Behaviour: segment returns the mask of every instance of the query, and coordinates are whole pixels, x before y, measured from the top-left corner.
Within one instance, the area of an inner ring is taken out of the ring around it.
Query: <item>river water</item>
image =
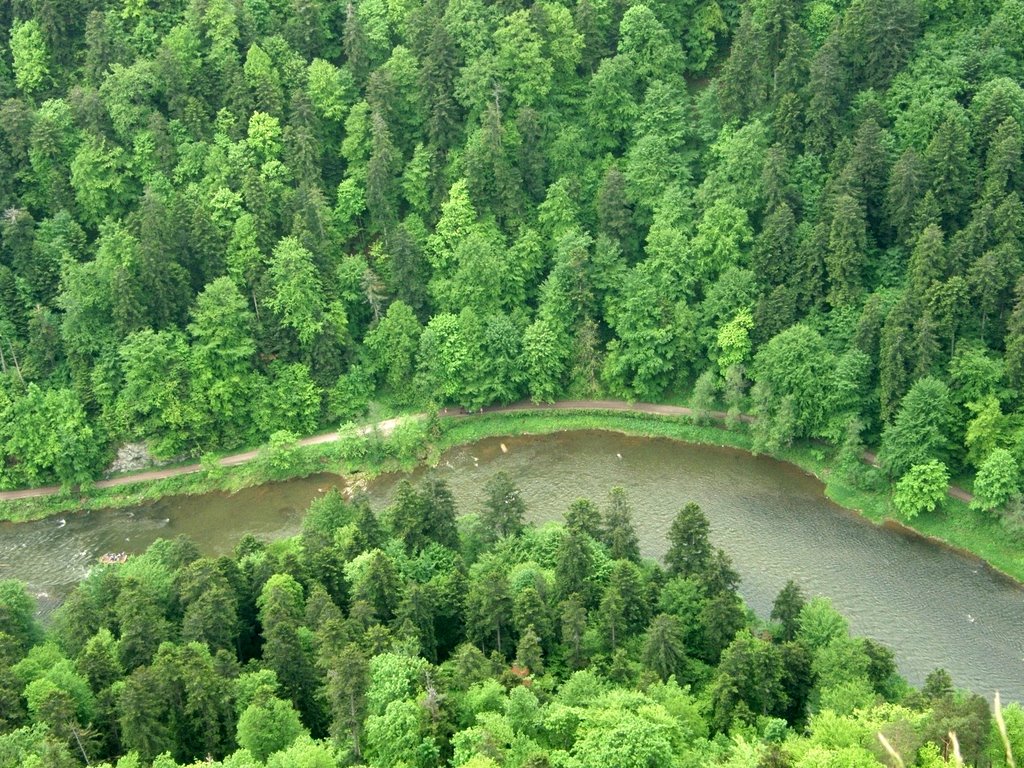
[[[978,562],[912,537],[877,527],[827,501],[820,483],[793,466],[739,451],[600,432],[570,432],[541,437],[527,436],[490,439],[447,452],[436,468],[416,470],[414,478],[431,471],[448,481],[461,512],[478,510],[487,478],[505,470],[521,488],[532,523],[558,519],[573,500],[582,496],[603,504],[612,485],[627,489],[643,555],[660,559],[668,548],[665,536],[675,512],[689,500],[699,503],[711,522],[711,539],[731,556],[742,577],[741,594],[754,611],[764,617],[787,579],[793,578],[808,595],[826,595],[847,618],[854,633],[871,637],[893,647],[901,672],[916,685],[935,667],[946,667],[957,685],[988,695],[999,688],[1005,700],[1024,701],[1024,591]],[[156,538],[188,534],[209,554],[227,553],[245,532],[272,539],[297,533],[305,506],[339,480],[325,475],[224,494],[169,498],[136,509],[96,512],[18,525],[0,524],[0,577],[24,579],[46,613],[104,552],[140,552]],[[383,509],[402,474],[376,478],[367,488],[374,509]]]

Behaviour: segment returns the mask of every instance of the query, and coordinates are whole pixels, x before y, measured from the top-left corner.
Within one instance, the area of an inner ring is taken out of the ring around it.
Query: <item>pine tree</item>
[[[171,637],[171,628],[165,616],[163,607],[153,591],[136,582],[125,585],[117,596],[115,607],[120,635],[118,645],[120,660],[124,668],[129,671],[150,663],[155,655],[160,644]]]
[[[370,69],[369,50],[369,45],[360,19],[351,0],[346,6],[343,39],[343,47],[347,64],[357,83],[365,82]]]
[[[420,57],[422,63],[421,80],[429,109],[426,126],[429,143],[435,153],[433,169],[436,182],[433,196],[436,202],[445,176],[441,172],[447,152],[455,143],[460,132],[460,108],[453,96],[455,89],[454,85],[458,75],[458,61],[457,46],[444,23],[437,17],[431,24],[424,55]]]
[[[353,587],[352,600],[364,602],[370,607],[377,622],[384,624],[390,622],[394,617],[398,602],[399,586],[399,575],[391,558],[377,549],[370,557],[368,566],[363,576]]]
[[[90,638],[76,660],[76,670],[87,679],[92,690],[97,694],[109,687],[124,676],[123,668],[118,657],[116,641],[109,629],[103,628]]]
[[[842,110],[846,100],[844,96],[848,91],[848,69],[841,52],[841,42],[837,33],[833,31],[818,50],[811,61],[806,89],[808,96],[806,115],[808,128],[805,137],[805,144],[815,152],[827,153],[833,145],[839,129]]]
[[[238,636],[237,598],[234,592],[223,578],[216,580],[210,578],[207,588],[195,599],[188,603],[182,621],[182,640],[204,643],[213,653],[219,649],[232,652],[238,647]]]
[[[667,681],[669,677],[674,675],[679,679],[685,679],[686,657],[683,631],[678,618],[665,614],[659,614],[652,622],[646,633],[643,650],[643,660],[645,665],[659,676],[662,681]]]
[[[532,628],[544,648],[550,648],[553,640],[549,611],[544,599],[536,586],[527,586],[514,595],[513,602],[513,626],[521,638],[528,628]]]
[[[915,214],[925,187],[924,168],[920,158],[913,148],[908,147],[893,166],[890,173],[885,202],[886,211],[890,225],[894,228],[899,242],[909,243],[918,232],[914,230]]]
[[[601,515],[597,506],[587,499],[580,498],[572,502],[565,514],[565,527],[571,534],[584,534],[595,539],[600,539]]]
[[[437,658],[437,641],[435,625],[437,619],[436,600],[434,591],[430,586],[413,583],[407,586],[404,594],[396,609],[394,623],[396,627],[408,627],[416,639],[420,655],[432,661]]]
[[[376,516],[367,502],[364,500],[356,502],[356,513],[355,518],[356,534],[354,538],[354,544],[356,548],[356,553],[372,550],[381,546],[385,540]]]
[[[931,311],[925,310],[917,319],[914,324],[913,361],[913,378],[916,379],[933,374],[941,353],[941,349],[937,335],[938,328]]]
[[[487,569],[483,569],[472,579],[466,602],[466,624],[471,636],[485,647],[490,646],[499,654],[503,654],[509,643],[509,634],[513,603],[506,576],[500,569],[497,563],[491,563]]]
[[[351,753],[356,760],[362,760],[362,734],[367,711],[366,695],[370,685],[370,674],[368,660],[356,644],[348,644],[335,655],[321,661],[326,670],[325,692],[333,716],[330,728],[332,737],[339,746],[351,740]]]
[[[505,472],[499,472],[487,481],[484,489],[487,496],[480,518],[486,539],[493,541],[519,533],[522,529],[526,506],[519,490]]]
[[[366,204],[374,227],[387,238],[397,218],[397,178],[401,168],[401,158],[392,140],[391,130],[381,112],[375,109],[371,115],[372,148],[366,172]]]
[[[525,668],[535,675],[540,675],[544,673],[543,652],[539,637],[531,624],[522,634],[517,645],[516,654],[516,664]]]
[[[851,191],[864,208],[869,231],[877,236],[881,231],[885,206],[886,182],[890,175],[891,160],[889,154],[890,138],[873,117],[868,117],[862,122],[854,136],[854,143],[847,166],[841,174],[850,180],[854,187]]]
[[[414,554],[423,549],[427,542],[425,531],[429,518],[428,502],[412,485],[407,479],[403,479],[397,486],[393,501],[387,512],[390,521],[391,535],[404,542],[407,551]]]
[[[800,587],[792,580],[788,580],[773,602],[770,618],[781,623],[781,632],[778,639],[783,642],[788,642],[794,640],[799,626],[799,617],[806,600]]]
[[[150,760],[165,751],[171,751],[174,746],[166,716],[166,703],[163,699],[163,691],[155,670],[149,667],[141,667],[135,671],[127,681],[118,701],[120,734],[120,740],[126,750],[136,750],[143,759]]]
[[[260,622],[263,628],[263,659],[265,664],[275,672],[285,695],[292,701],[307,723],[311,725],[318,723],[321,715],[317,694],[317,675],[301,636],[305,610],[302,588],[290,575],[279,573],[271,577],[263,587],[257,602]]]
[[[882,327],[879,346],[880,410],[883,421],[889,421],[895,413],[900,400],[910,386],[910,372],[915,355],[915,337],[912,331],[915,314],[910,302],[904,295],[888,313]]]
[[[563,646],[565,647],[566,661],[571,669],[581,669],[586,661],[583,655],[583,639],[587,623],[587,612],[582,600],[578,594],[574,594],[561,603],[561,635]]]
[[[944,278],[947,270],[947,263],[943,232],[939,226],[932,224],[924,229],[919,236],[911,256],[908,272],[908,285],[910,298],[918,307],[923,304],[933,283]]]
[[[752,256],[754,270],[760,282],[766,286],[776,286],[785,283],[793,272],[796,247],[796,220],[792,210],[786,202],[782,201],[766,217],[761,231],[757,238]]]
[[[868,87],[884,88],[908,57],[917,36],[920,19],[919,5],[911,0],[860,0],[851,5],[848,12],[844,15],[842,32],[844,48],[849,59],[857,68],[860,80]]]
[[[1016,299],[1013,311],[1008,321],[1005,345],[1006,372],[1008,383],[1018,390],[1024,387],[1024,277],[1020,277],[1015,288],[1015,295]]]
[[[455,501],[447,482],[440,478],[435,477],[424,482],[421,492],[427,504],[428,512],[424,533],[427,538],[441,545],[457,551],[460,545],[457,527]]]
[[[608,653],[614,653],[620,641],[625,639],[627,628],[625,601],[619,590],[614,587],[610,587],[605,590],[596,613],[597,621],[600,627],[602,640]]]
[[[930,187],[946,224],[955,227],[964,221],[976,172],[974,165],[969,136],[964,119],[951,115],[935,132],[924,154],[924,165],[927,170]]]
[[[708,536],[710,527],[707,518],[696,503],[689,502],[679,511],[673,521],[668,534],[669,549],[665,556],[665,562],[671,575],[691,576],[701,573],[705,570],[711,558],[713,549]]]
[[[639,543],[632,521],[632,515],[624,487],[615,486],[609,493],[608,505],[604,511],[603,520],[602,540],[608,548],[611,555],[614,559],[624,559],[638,562],[640,558]]]
[[[578,595],[584,605],[588,605],[592,596],[591,577],[591,570],[593,566],[588,537],[583,533],[570,530],[562,539],[556,554],[555,567],[555,586],[556,594],[563,599],[569,599],[573,594]]]
[[[868,259],[868,242],[863,208],[852,196],[843,194],[835,201],[829,234],[828,247],[825,257],[829,280],[829,302],[835,307],[842,307],[856,302],[864,283],[864,272]]]

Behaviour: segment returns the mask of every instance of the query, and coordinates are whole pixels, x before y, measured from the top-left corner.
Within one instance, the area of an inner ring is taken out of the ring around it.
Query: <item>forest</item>
[[[349,500],[335,489],[311,504],[298,537],[268,544],[246,536],[231,556],[203,557],[190,539],[161,540],[123,564],[96,565],[51,618],[45,634],[34,619],[34,604],[20,583],[0,580],[0,768],[143,768],[336,768],[350,764],[385,768],[706,768],[880,768],[901,765],[937,768],[948,765],[1008,767],[1007,748],[1024,755],[1024,708],[1017,702],[1003,708],[1001,729],[984,697],[955,689],[948,674],[937,668],[918,691],[901,679],[889,648],[849,634],[846,621],[823,596],[808,599],[791,580],[779,592],[767,621],[754,617],[737,594],[739,578],[727,556],[709,542],[709,522],[696,503],[682,504],[672,524],[664,567],[640,557],[631,500],[616,486],[602,504],[579,498],[564,512],[565,523],[524,526],[525,502],[510,478],[501,472],[488,481],[479,509],[457,510],[445,481],[429,476],[415,486],[403,480],[379,518],[362,499]]]
[[[806,438],[827,440],[851,456],[876,445],[897,511],[908,518],[934,507],[950,476],[970,483],[979,515],[996,515],[1017,536],[1022,531],[1024,284],[1021,280],[1024,11],[1023,0],[543,0],[531,3],[433,0],[9,0],[0,14],[0,488],[89,483],[125,441],[145,441],[154,457],[172,459],[263,443],[273,435],[302,435],[359,417],[371,402],[392,410],[602,395],[632,400],[672,400],[754,414],[757,448],[769,451]]]
[[[598,396],[676,402],[752,415],[756,449],[769,452],[802,440],[828,440],[854,483],[862,450],[875,446],[898,513],[908,518],[935,507],[953,477],[972,487],[977,515],[997,516],[1011,535],[1024,535],[1024,263],[1024,0],[6,0],[0,3],[0,488],[89,484],[125,441],[144,441],[155,458],[172,460],[272,442],[361,418],[370,406],[396,411]],[[299,538],[268,544],[246,537],[231,557],[204,557],[189,540],[162,541],[123,564],[97,565],[43,629],[23,584],[0,580],[0,767],[149,766],[451,768],[856,768],[885,765],[1010,765],[1003,739],[1024,756],[1024,709],[1008,705],[1002,730],[985,698],[958,690],[940,669],[917,691],[899,678],[891,650],[855,636],[827,600],[786,584],[766,621],[744,607],[730,560],[708,542],[708,521],[695,505],[680,505],[664,566],[641,559],[624,492],[567,509],[564,525],[523,526],[523,502],[511,480],[498,476],[480,510],[457,510],[443,481],[403,486],[379,519],[365,503],[333,493],[310,507]]]

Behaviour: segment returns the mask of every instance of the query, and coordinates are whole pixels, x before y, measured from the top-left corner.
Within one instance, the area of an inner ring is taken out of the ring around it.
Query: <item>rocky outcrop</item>
[[[121,445],[113,462],[105,471],[105,475],[110,475],[137,471],[154,465],[155,463],[144,442],[133,442]]]

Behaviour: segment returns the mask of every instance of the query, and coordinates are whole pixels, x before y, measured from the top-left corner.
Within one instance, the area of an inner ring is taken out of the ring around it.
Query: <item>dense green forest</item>
[[[808,436],[847,446],[877,445],[904,515],[928,509],[947,476],[976,476],[976,505],[1020,528],[1024,291],[1021,281],[1024,5],[1020,0],[594,0],[484,3],[480,0],[10,0],[0,13],[0,488],[95,478],[123,440],[146,440],[156,456],[171,457],[256,444],[279,432],[300,434],[359,415],[373,399],[395,408],[608,394],[631,399],[680,398],[757,414],[757,444],[768,450]]]
[[[115,759],[117,767],[331,768],[358,763],[380,768],[691,768],[864,768],[896,765],[877,734],[909,765],[939,768],[958,751],[968,766],[1005,766],[1004,745],[984,697],[954,690],[948,675],[937,669],[919,692],[898,677],[891,650],[848,634],[846,622],[823,597],[807,600],[792,581],[780,591],[767,622],[754,618],[737,596],[738,577],[726,555],[709,544],[707,519],[696,504],[682,505],[671,527],[664,568],[640,557],[629,498],[616,487],[601,506],[580,498],[565,512],[565,524],[524,527],[525,504],[509,477],[499,473],[487,483],[481,508],[459,517],[445,481],[402,482],[379,519],[362,501],[348,502],[335,490],[312,503],[298,537],[268,545],[247,536],[230,557],[203,557],[188,539],[162,540],[122,565],[97,565],[57,612],[45,637],[33,619],[33,605],[20,583],[0,581],[0,768],[71,768]],[[1024,754],[1024,709],[1013,703],[1004,709],[1005,733],[1017,754]]]

